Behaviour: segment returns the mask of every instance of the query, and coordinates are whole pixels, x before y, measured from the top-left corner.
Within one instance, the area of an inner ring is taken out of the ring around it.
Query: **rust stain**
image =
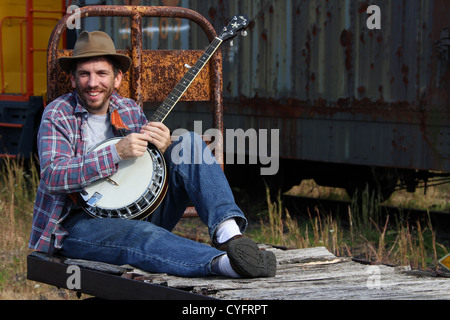
[[[261,116],[272,118],[278,118],[295,119],[307,117],[316,118],[327,118],[332,119],[340,114],[345,113],[364,116],[366,119],[375,120],[378,118],[388,119],[392,121],[412,121],[418,116],[423,117],[423,113],[413,111],[410,103],[406,101],[388,102],[379,100],[373,101],[367,98],[359,99],[354,98],[350,99],[346,98],[342,98],[335,101],[329,101],[325,99],[318,99],[310,101],[304,101],[293,99],[281,103],[275,99],[259,98],[245,99],[241,98],[240,103],[239,112],[246,115]],[[405,117],[410,117],[410,119],[405,119]]]
[[[202,51],[176,50],[148,50],[143,52],[142,57],[143,70],[142,77],[142,98],[143,102],[153,102],[164,101],[168,95],[187,71],[185,64],[193,66],[202,55]],[[183,96],[180,101],[211,101],[213,96],[212,89],[212,83],[210,79],[210,68],[207,64]],[[62,71],[58,67],[57,74],[57,81],[58,85],[55,93],[57,97],[72,91],[70,80],[70,75]],[[124,76],[120,87],[118,93],[126,98],[132,96],[132,86],[131,75],[134,71],[130,69]],[[58,57],[71,55],[71,50],[58,50]],[[131,56],[130,52],[125,50],[118,50],[119,53]]]
[[[155,50],[153,51],[144,51],[143,56],[143,63],[144,67],[143,74],[143,97],[144,101],[163,101],[176,85],[188,70],[185,65],[194,66],[197,61],[202,55],[202,51],[162,50]],[[182,97],[181,101],[210,101],[212,96],[212,92],[210,76],[210,68],[207,64]]]
[[[340,41],[341,45],[346,48],[345,49],[345,66],[347,71],[350,71],[352,68],[352,40],[353,36],[351,30],[343,30],[341,34]]]

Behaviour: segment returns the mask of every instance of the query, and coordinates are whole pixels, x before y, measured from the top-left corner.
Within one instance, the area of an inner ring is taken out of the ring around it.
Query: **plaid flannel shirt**
[[[60,225],[73,208],[75,203],[70,199],[69,194],[81,192],[88,185],[97,180],[111,175],[117,172],[117,166],[114,162],[110,146],[98,151],[88,153],[86,146],[85,128],[89,112],[80,104],[77,94],[73,92],[60,97],[47,106],[43,114],[38,136],[38,148],[41,171],[41,178],[36,197],[29,247],[41,252],[48,252],[52,248],[61,248],[63,239],[67,236],[67,231]],[[133,100],[121,97],[115,92],[110,99],[110,112],[117,110],[121,120],[131,132],[139,132],[141,127],[146,124],[147,120],[142,110]],[[51,243],[52,235],[54,235],[55,242]],[[121,135],[117,131],[115,135]]]

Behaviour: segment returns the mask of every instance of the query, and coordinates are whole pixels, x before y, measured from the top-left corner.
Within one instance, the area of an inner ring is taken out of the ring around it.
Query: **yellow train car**
[[[38,95],[43,95],[46,90],[46,51],[50,35],[55,25],[62,15],[64,11],[64,1],[46,0],[2,0],[0,3],[0,8],[1,72],[2,77],[1,90],[1,94]],[[33,70],[31,75],[26,72]],[[29,87],[30,83],[34,86]]]
[[[47,77],[46,70],[47,60],[46,55],[48,43],[51,33],[58,20],[64,15],[66,6],[65,0],[0,0],[0,157],[14,157],[19,154],[26,155],[30,154],[34,145],[33,134],[36,116],[42,109],[46,97]]]

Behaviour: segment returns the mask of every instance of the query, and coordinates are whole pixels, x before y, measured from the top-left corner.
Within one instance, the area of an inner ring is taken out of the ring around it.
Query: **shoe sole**
[[[261,251],[255,242],[247,238],[242,238],[229,242],[227,253],[231,263],[231,265],[235,271],[244,278],[251,278],[274,277],[276,274],[276,258],[274,253],[269,251]]]

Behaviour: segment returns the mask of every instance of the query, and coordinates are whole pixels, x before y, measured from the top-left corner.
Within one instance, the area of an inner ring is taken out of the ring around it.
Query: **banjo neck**
[[[217,50],[223,41],[216,37],[208,47],[193,67],[189,67],[189,70],[178,83],[165,100],[161,105],[150,118],[150,122],[163,122],[168,115],[189,87]]]
[[[193,67],[186,66],[190,69],[189,70],[178,83],[161,105],[150,118],[150,122],[163,122],[186,91],[223,42],[231,39],[236,36],[238,31],[245,29],[248,25],[249,21],[247,16],[234,16],[231,20],[228,26],[223,29],[222,33],[213,40]]]

